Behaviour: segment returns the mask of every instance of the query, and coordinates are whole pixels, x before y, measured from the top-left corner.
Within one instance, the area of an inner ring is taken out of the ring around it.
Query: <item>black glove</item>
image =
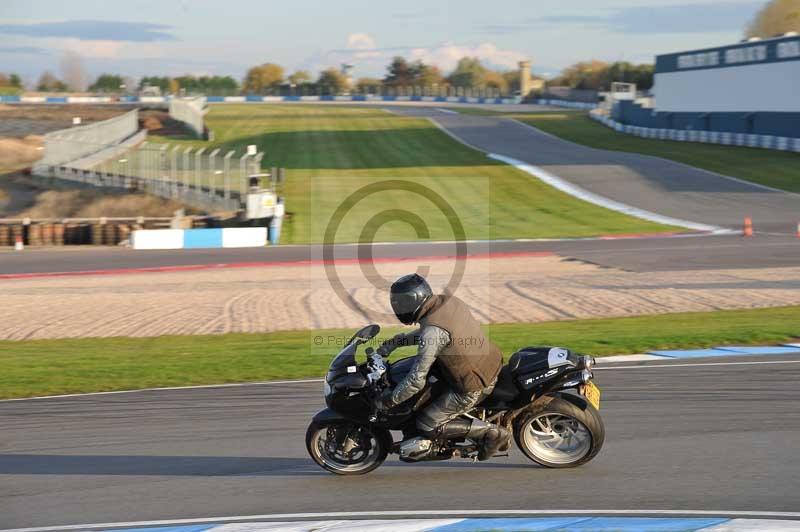
[[[388,357],[394,350],[400,347],[407,345],[406,334],[400,333],[385,341],[378,347],[377,352],[380,356],[384,357]]]
[[[395,406],[395,404],[392,399],[392,391],[390,388],[386,388],[375,400],[375,406],[378,411],[384,412],[389,410]]]

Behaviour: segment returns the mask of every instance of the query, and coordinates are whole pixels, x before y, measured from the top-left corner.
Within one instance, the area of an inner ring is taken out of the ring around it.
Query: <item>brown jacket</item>
[[[502,365],[502,356],[498,347],[489,341],[465,303],[455,296],[435,295],[422,308],[418,320],[421,326],[433,325],[447,331],[450,336],[450,342],[440,352],[437,361],[451,387],[459,392],[472,392],[481,390],[493,384],[496,380]]]

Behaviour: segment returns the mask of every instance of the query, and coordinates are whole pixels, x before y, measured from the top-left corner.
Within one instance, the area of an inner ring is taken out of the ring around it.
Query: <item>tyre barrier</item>
[[[134,231],[143,230],[159,230],[170,225],[171,218],[152,218],[108,219],[76,220],[67,219],[58,221],[40,220],[0,220],[0,248],[14,247],[18,239],[26,246],[48,246],[83,245],[114,246],[130,241]],[[191,226],[204,228],[215,222],[200,218],[191,220]]]

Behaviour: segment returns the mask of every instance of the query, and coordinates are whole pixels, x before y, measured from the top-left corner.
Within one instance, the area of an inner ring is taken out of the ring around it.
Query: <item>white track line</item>
[[[251,382],[243,383],[200,385],[193,386],[152,388],[71,394],[8,399],[0,399],[0,404],[9,402],[32,401],[55,399],[129,394],[147,392],[174,391],[188,390],[262,386],[267,385],[322,383],[324,379],[312,379]],[[800,360],[781,360],[776,361],[726,362],[704,363],[651,364],[645,364],[633,366],[619,366],[595,367],[593,371],[662,368],[701,366],[750,365],[791,364],[798,364]],[[667,357],[659,357],[663,359],[672,360]]]
[[[587,202],[615,211],[652,222],[668,225],[683,227],[698,231],[706,231],[716,234],[732,234],[736,232],[725,228],[678,219],[644,210],[598,195],[563,179],[541,168],[507,156],[491,153],[489,157],[513,166],[522,171],[567,194]]]
[[[121,390],[102,392],[97,392],[55,395],[24,398],[6,399],[0,400],[0,403],[7,402],[39,400],[81,397],[99,396],[125,394],[159,391],[174,391],[198,389],[209,389],[222,388],[243,387],[267,385],[314,383],[321,383],[324,379],[299,379],[298,380],[266,381],[239,383],[219,384],[186,386],[164,387],[147,388],[127,390]]]
[[[0,532],[51,532],[71,530],[84,530],[209,523],[213,524],[260,520],[297,520],[343,518],[388,517],[431,517],[454,516],[462,517],[469,516],[547,516],[558,515],[569,516],[580,515],[603,516],[680,516],[749,517],[771,517],[789,519],[800,519],[800,512],[755,511],[667,510],[477,510],[436,510],[430,511],[416,510],[313,513],[267,514],[246,516],[212,517],[183,519],[85,524],[23,528],[0,530]]]
[[[791,364],[795,364],[800,363],[800,360],[781,360],[779,361],[763,361],[741,362],[728,362],[706,363],[691,363],[669,364],[646,364],[634,366],[621,366],[595,367],[593,371],[606,370],[633,369],[640,369],[681,367],[702,366],[724,366],[747,365]]]
[[[512,121],[523,127],[533,130],[543,135],[587,149],[611,153],[630,154],[667,162],[702,172],[714,176],[737,182],[742,184],[772,192],[776,192],[795,195],[800,195],[795,192],[776,188],[712,171],[694,166],[678,161],[658,156],[635,152],[628,152],[599,148],[595,148],[559,137],[555,135],[542,130],[515,118],[506,118],[506,120]],[[665,140],[663,139],[649,139],[652,140]]]
[[[486,154],[489,158],[503,162],[520,170],[569,195],[596,205],[642,219],[667,225],[671,225],[714,234],[734,234],[738,232],[736,231],[716,226],[678,219],[658,214],[621,203],[588,191],[540,168],[516,159],[499,154],[492,153],[468,143],[451,132],[432,118],[427,117],[429,121],[446,134],[463,145]],[[539,132],[539,130],[516,120],[511,121]]]

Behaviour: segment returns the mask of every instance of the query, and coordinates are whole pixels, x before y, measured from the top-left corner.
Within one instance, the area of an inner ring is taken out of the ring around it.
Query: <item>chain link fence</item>
[[[244,207],[249,185],[248,176],[259,174],[263,153],[240,153],[203,147],[199,148],[157,143],[143,142],[137,146],[132,147],[108,157],[97,157],[102,151],[89,158],[60,165],[49,165],[37,174],[43,177],[66,180],[93,186],[120,189],[133,192],[142,192],[173,200],[202,209],[211,210],[238,211]]]

